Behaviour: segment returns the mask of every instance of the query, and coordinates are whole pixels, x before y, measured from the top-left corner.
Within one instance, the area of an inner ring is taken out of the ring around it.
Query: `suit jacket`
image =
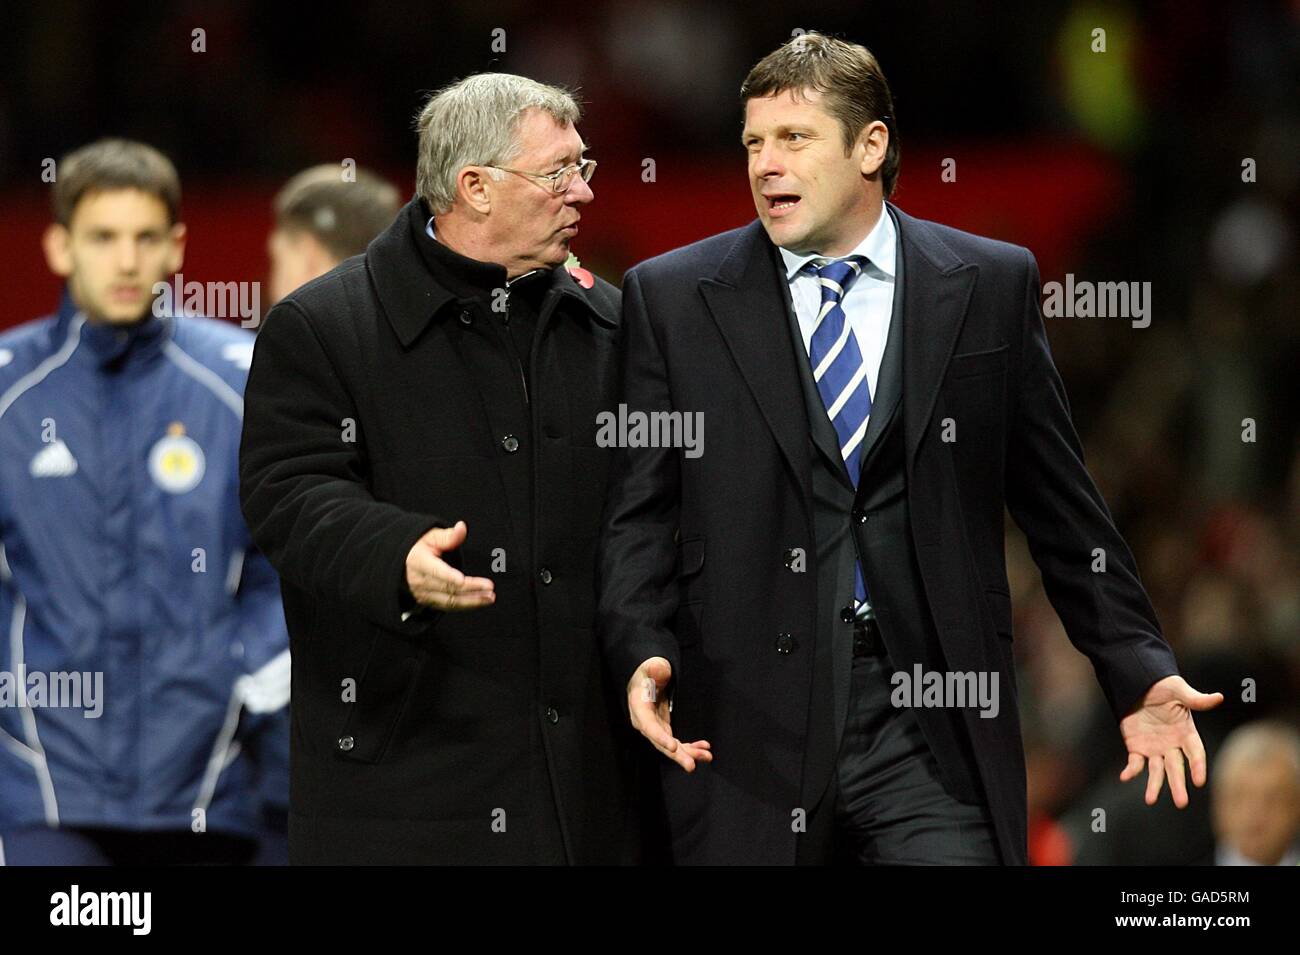
[[[674,665],[672,727],[681,740],[710,739],[716,759],[688,774],[664,759],[660,779],[673,858],[683,862],[793,863],[798,814],[819,791],[806,777],[831,765],[848,692],[826,668],[851,649],[818,622],[840,608],[819,606],[817,561],[794,573],[789,552],[818,553],[812,477],[820,427],[800,380],[808,360],[791,335],[788,294],[766,231],[757,222],[644,262],[625,276],[619,365],[621,399],[631,410],[703,412],[704,453],[688,459],[679,449],[623,448],[614,463],[598,560],[600,636],[614,677],[624,683],[642,660],[663,655]],[[997,719],[983,719],[976,708],[918,713],[950,790],[989,802],[1004,861],[1024,863],[1026,819],[1023,750],[1014,702],[1011,605],[1004,556],[1004,507],[1024,531],[1051,600],[1075,646],[1090,658],[1117,720],[1134,706],[1152,683],[1177,671],[1133,560],[1086,468],[1041,320],[1038,267],[1028,250],[914,218],[887,203],[898,225],[901,265],[893,322],[849,521],[870,594],[884,599],[881,626],[894,666],[1001,674],[1002,706]],[[916,612],[900,618],[906,580],[918,581]],[[1091,571],[1097,547],[1106,551],[1106,573]],[[834,737],[826,731],[826,706],[835,708]]]
[[[594,629],[594,556],[610,450],[597,446],[597,413],[612,404],[619,292],[601,279],[587,290],[558,267],[541,301],[531,355],[516,357],[488,297],[459,298],[435,278],[419,249],[427,216],[417,199],[360,255],[291,294],[271,311],[257,341],[247,390],[241,465],[243,511],[254,538],[280,573],[292,652],[291,861],[298,862],[470,863],[535,861],[534,837],[557,828],[569,862],[633,862],[638,840],[625,777],[629,734],[619,692],[604,683]],[[467,574],[495,579],[494,605],[465,613],[419,612],[403,618],[406,554],[428,528],[468,524],[468,540],[446,558]],[[521,384],[519,361],[529,362],[529,401]]]

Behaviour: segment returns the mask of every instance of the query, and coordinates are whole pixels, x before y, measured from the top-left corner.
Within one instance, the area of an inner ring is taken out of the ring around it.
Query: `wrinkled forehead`
[[[572,123],[561,124],[547,112],[537,109],[528,109],[520,118],[518,132],[520,151],[516,164],[530,164],[529,168],[540,168],[576,162],[588,148]]]

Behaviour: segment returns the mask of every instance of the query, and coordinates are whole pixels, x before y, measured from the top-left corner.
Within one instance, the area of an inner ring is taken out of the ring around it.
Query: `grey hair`
[[[1218,766],[1214,781],[1216,783],[1244,767],[1261,762],[1281,755],[1290,765],[1296,783],[1300,786],[1300,734],[1294,727],[1275,720],[1260,720],[1237,728],[1230,733],[1218,752]]]
[[[515,74],[483,73],[466,77],[432,94],[416,118],[418,137],[416,193],[427,202],[434,216],[450,211],[456,194],[456,180],[460,170],[469,165],[508,165],[521,152],[518,130],[521,114],[531,108],[541,109],[562,125],[577,123],[582,111],[572,92]],[[504,174],[493,169],[491,175],[499,180]]]

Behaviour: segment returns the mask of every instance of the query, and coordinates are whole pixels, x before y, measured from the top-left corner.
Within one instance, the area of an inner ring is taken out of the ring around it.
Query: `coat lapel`
[[[908,468],[931,418],[942,378],[957,341],[978,276],[978,267],[959,258],[926,222],[910,216],[889,202],[886,209],[894,215],[898,236],[896,281],[891,326],[872,414],[864,440],[864,470],[898,405],[902,405]],[[702,295],[783,454],[798,479],[806,503],[810,500],[811,482],[806,436],[811,432],[819,448],[829,440],[826,431],[809,422],[793,350],[788,347],[788,288],[783,290],[771,245],[759,219],[739,231],[738,239],[713,276],[699,280]],[[839,449],[823,448],[828,457]]]
[[[779,447],[798,482],[807,512],[811,495],[811,462],[807,439],[809,428],[785,315],[781,304],[785,299],[770,252],[770,243],[759,219],[739,231],[738,239],[713,276],[700,279],[700,291],[716,324]]]
[[[902,237],[895,242],[894,287],[886,345],[877,377],[877,388],[872,397],[872,407],[863,441],[861,460],[862,474],[868,473],[872,455],[886,429],[901,399],[901,388],[904,311]],[[894,216],[896,236],[900,235],[897,216]],[[886,203],[886,214],[894,214]]]
[[[847,489],[852,490],[853,485],[840,450],[838,438],[812,374],[812,368],[803,342],[800,324],[794,306],[789,282],[784,280],[784,264],[776,247],[769,244],[769,251],[778,276],[777,285],[782,291],[787,323],[789,327],[791,346],[794,353],[797,373],[804,396],[807,417],[814,445]]]
[[[963,324],[978,275],[978,267],[961,259],[941,240],[928,223],[910,216],[890,204],[896,215],[902,263],[902,319],[901,390],[907,397],[902,403],[908,471],[932,415],[941,382]]]

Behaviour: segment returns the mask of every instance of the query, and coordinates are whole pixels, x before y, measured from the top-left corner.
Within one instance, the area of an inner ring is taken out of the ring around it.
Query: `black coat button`
[[[547,585],[551,584],[553,577],[551,571],[547,568],[543,567],[538,574],[542,584]]]
[[[353,736],[343,736],[338,741],[338,749],[345,752],[351,751],[354,747],[355,743]]]
[[[867,514],[864,510],[858,509],[853,509],[852,516],[853,520],[860,524],[863,524],[867,522]]]
[[[868,618],[859,622],[855,627],[853,646],[854,656],[864,656],[883,653],[884,649],[877,624],[874,618]]]
[[[856,610],[851,606],[845,606],[840,613],[840,619],[845,623],[852,623],[856,616]]]
[[[508,453],[513,453],[517,451],[519,447],[519,440],[513,435],[508,434],[502,438],[501,443],[504,450]]]
[[[464,325],[468,326],[472,324],[473,319],[472,314],[468,309],[464,309],[459,314],[459,321]]]
[[[558,723],[559,719],[559,712],[553,707],[547,707],[546,712],[546,719],[552,724]]]
[[[792,652],[794,648],[794,639],[791,633],[787,632],[783,632],[778,635],[776,643],[776,649],[779,654],[788,654]]]
[[[795,549],[786,549],[783,555],[784,566],[788,569],[793,570],[798,555]]]

